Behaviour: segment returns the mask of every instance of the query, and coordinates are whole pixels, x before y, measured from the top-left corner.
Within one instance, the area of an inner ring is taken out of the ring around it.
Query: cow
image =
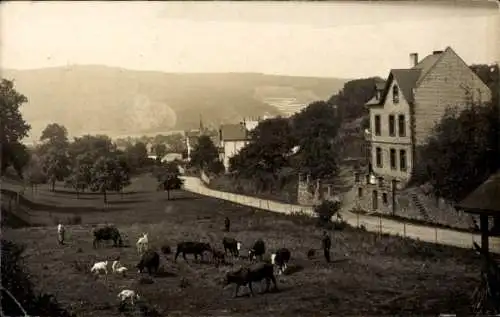
[[[258,257],[261,262],[263,258],[264,253],[265,255],[266,250],[264,241],[262,239],[258,239],[254,244],[252,248],[249,250],[248,255],[248,256],[250,260],[254,260]]]
[[[235,290],[234,297],[237,297],[240,286],[248,285],[249,290],[251,295],[254,296],[252,286],[252,282],[259,282],[263,279],[267,280],[266,281],[266,288],[265,292],[269,292],[270,282],[272,281],[274,285],[275,290],[278,290],[276,279],[274,275],[274,265],[267,263],[259,263],[253,265],[249,267],[245,267],[237,271],[227,273],[225,279],[224,283],[224,287],[231,284],[236,284],[236,288]]]
[[[212,251],[212,249],[209,243],[197,242],[191,242],[187,241],[189,242],[182,242],[178,243],[176,253],[174,260],[175,263],[180,253],[182,253],[184,260],[187,261],[186,256],[186,254],[194,254],[195,260],[198,260],[198,255],[202,258],[205,251],[213,252]]]
[[[154,270],[156,274],[157,273],[159,268],[160,263],[160,259],[159,255],[156,251],[150,250],[146,250],[144,254],[142,256],[140,261],[137,265],[138,271],[140,273],[142,273],[145,268],[147,270],[149,275],[151,275]]]
[[[106,226],[101,228],[100,228],[93,231],[94,238],[93,242],[93,246],[95,249],[98,243],[99,242],[112,240],[113,242],[113,246],[116,247],[121,247],[123,244],[121,236],[117,228],[113,226]]]
[[[288,249],[284,248],[281,248],[271,255],[271,261],[274,266],[275,264],[278,269],[278,274],[283,274],[287,267],[287,264],[289,261],[291,257],[291,253]]]
[[[227,254],[228,250],[233,256],[238,257],[239,255],[238,242],[236,239],[227,237],[224,237],[222,243],[224,247],[224,253]]]
[[[221,251],[213,249],[212,252],[212,258],[217,268],[220,264],[224,264],[225,262],[225,253]]]

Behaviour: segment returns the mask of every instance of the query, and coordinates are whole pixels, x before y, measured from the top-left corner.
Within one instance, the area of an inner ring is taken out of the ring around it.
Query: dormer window
[[[399,103],[399,90],[397,86],[395,84],[392,89],[393,99],[393,103],[395,104]]]

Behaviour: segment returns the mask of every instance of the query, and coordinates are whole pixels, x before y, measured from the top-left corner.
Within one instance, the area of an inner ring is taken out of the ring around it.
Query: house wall
[[[465,63],[464,61],[451,50],[446,50],[441,58],[423,79],[417,89],[415,89],[415,106],[414,110],[415,128],[415,141],[417,146],[425,144],[434,127],[441,119],[444,115],[447,107],[453,107],[457,106],[463,110],[466,105],[466,93],[460,84],[466,84],[472,88],[472,96],[476,101],[480,100],[487,101],[491,100],[491,91],[475,74]]]
[[[399,103],[393,103],[392,89],[394,85],[399,85],[395,79],[390,85],[388,94],[383,106],[370,107],[370,123],[371,135],[368,139],[371,143],[371,160],[374,172],[381,175],[403,179],[409,178],[413,164],[411,140],[410,117],[410,107],[401,90],[399,90]],[[406,150],[407,164],[406,172],[401,170],[399,164],[400,161],[399,156],[400,150]],[[398,121],[399,115],[405,115],[405,137],[399,137],[399,126]],[[395,120],[395,136],[390,136],[389,131],[389,116],[394,114]],[[390,148],[396,149],[396,169],[391,169],[390,162]],[[381,136],[375,135],[375,116],[380,114],[381,124]],[[382,151],[382,167],[377,167],[376,160],[376,150],[378,146]]]
[[[231,141],[225,140],[223,143],[224,152],[224,156],[223,163],[226,170],[227,172],[229,168],[229,159],[237,154],[248,142],[247,140],[243,140]]]

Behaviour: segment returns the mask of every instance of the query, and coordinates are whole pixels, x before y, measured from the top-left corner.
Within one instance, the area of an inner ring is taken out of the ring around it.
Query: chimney
[[[415,67],[418,63],[418,53],[410,53],[410,65],[411,67]]]
[[[433,55],[435,55],[443,53],[443,51],[441,50],[435,50],[437,51],[433,51]]]

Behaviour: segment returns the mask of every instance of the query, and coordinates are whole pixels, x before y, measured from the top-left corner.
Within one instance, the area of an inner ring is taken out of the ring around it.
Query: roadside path
[[[480,243],[480,235],[476,234],[462,232],[449,229],[431,227],[406,223],[400,221],[382,218],[376,216],[362,215],[355,214],[348,211],[341,211],[342,217],[348,224],[357,227],[364,226],[367,231],[386,233],[392,235],[398,235],[433,243],[455,246],[463,248],[472,248],[472,242]],[[214,190],[206,187],[199,178],[184,176],[184,189],[199,194],[229,201],[239,204],[253,207],[275,212],[288,214],[298,212],[303,212],[314,216],[313,208],[297,205],[287,204],[269,200],[261,199],[254,197],[231,193]],[[490,251],[500,254],[500,238],[496,237],[490,237]]]

